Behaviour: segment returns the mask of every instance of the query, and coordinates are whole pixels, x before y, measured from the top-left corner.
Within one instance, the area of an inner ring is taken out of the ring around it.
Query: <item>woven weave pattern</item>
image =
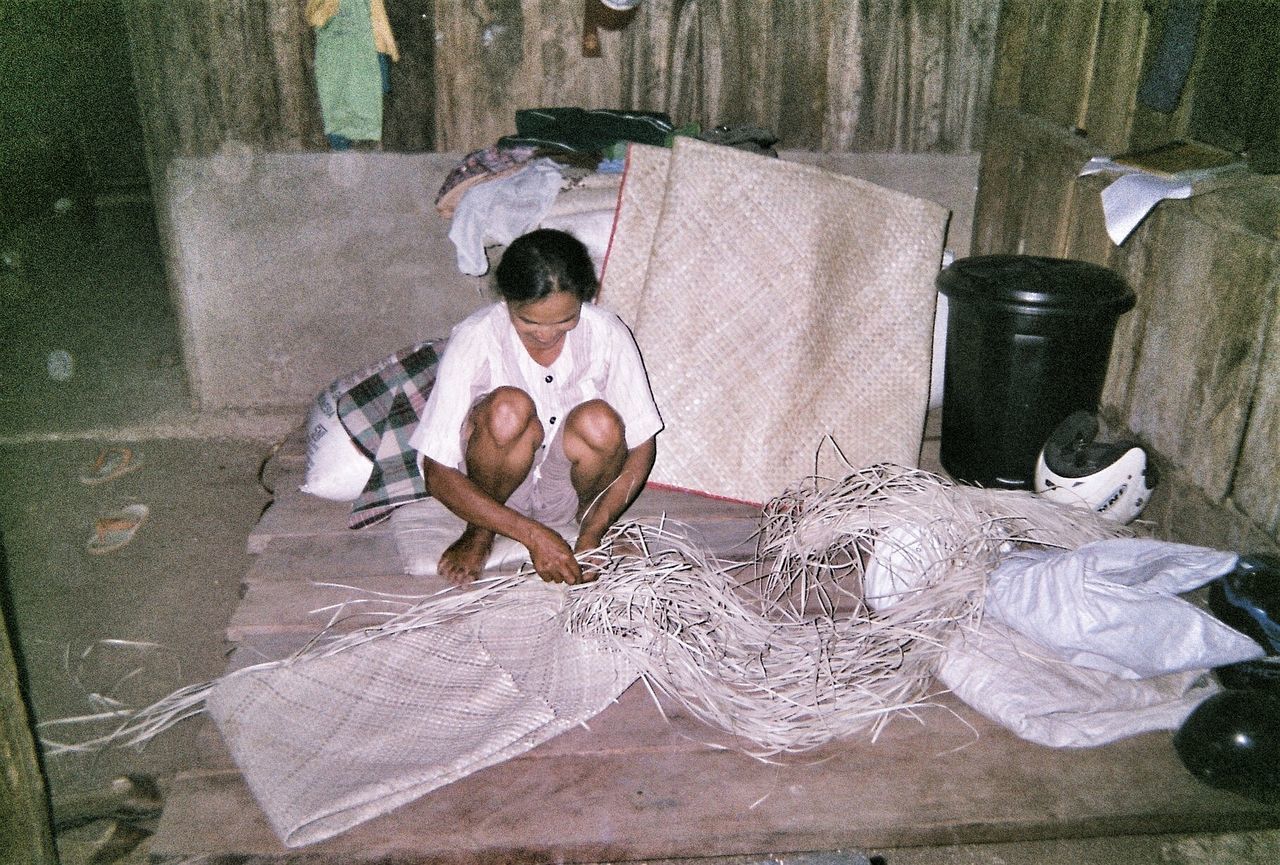
[[[628,148],[626,171],[620,192],[613,236],[610,241],[599,302],[633,327],[637,321],[654,238],[662,208],[671,153],[668,149],[654,146],[634,144]]]
[[[274,665],[224,678],[209,693],[206,705],[276,834],[289,846],[308,844],[331,836],[480,769],[519,754],[600,712],[634,680],[637,673],[625,660],[589,640],[567,633],[558,618],[566,597],[561,587],[532,581],[513,590],[525,596],[428,629],[406,631],[293,664]]]
[[[630,317],[666,424],[652,481],[758,503],[770,499],[793,478],[813,471],[814,449],[825,435],[832,437],[855,467],[885,462],[916,466],[929,394],[936,276],[941,258],[947,213],[941,206],[844,175],[682,138],[676,141],[664,177],[658,157],[632,151],[601,298]],[[640,256],[660,186],[661,202],[648,258]]]

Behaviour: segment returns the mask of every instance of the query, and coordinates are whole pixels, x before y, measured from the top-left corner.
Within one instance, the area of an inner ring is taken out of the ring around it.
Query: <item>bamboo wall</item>
[[[600,31],[600,57],[582,56],[584,0],[385,0],[403,57],[394,67],[384,126],[384,149],[401,151],[464,151],[488,145],[513,130],[516,109],[540,105],[570,105],[667,111],[676,122],[751,124],[776,132],[788,148],[840,151],[947,152],[981,148],[1000,0],[645,0],[623,28]],[[153,179],[163,177],[163,167],[173,155],[207,155],[230,139],[262,151],[323,149],[323,136],[312,76],[313,37],[302,16],[305,0],[129,0],[124,4]]]
[[[1120,247],[1105,232],[1100,195],[1112,176],[1076,177],[1089,157],[1149,146],[1187,133],[1188,102],[1196,87],[1194,67],[1180,106],[1160,115],[1135,103],[1139,82],[1161,36],[1161,5],[1111,0],[1007,0],[999,38],[998,65],[981,172],[974,232],[974,253],[1016,253],[1074,258],[1107,265],[1125,277],[1138,295],[1137,308],[1119,319],[1102,402],[1104,412],[1150,446],[1165,472],[1149,514],[1166,537],[1238,551],[1277,549],[1280,528],[1280,176],[1255,176],[1184,201],[1162,201]]]

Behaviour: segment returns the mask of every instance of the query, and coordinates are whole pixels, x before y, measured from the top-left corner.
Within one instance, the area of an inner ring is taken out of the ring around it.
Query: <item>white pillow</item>
[[[390,519],[398,551],[406,574],[416,576],[436,576],[439,559],[447,548],[460,537],[466,524],[433,497],[405,504],[394,510]],[[530,559],[529,554],[523,544],[500,535],[496,539],[485,567],[486,571],[511,570]],[[577,525],[553,526],[571,545],[576,541]]]

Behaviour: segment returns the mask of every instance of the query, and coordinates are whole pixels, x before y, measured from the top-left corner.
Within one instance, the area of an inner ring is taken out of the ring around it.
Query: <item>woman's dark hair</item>
[[[568,233],[552,229],[539,229],[518,237],[506,249],[495,272],[495,282],[498,293],[508,302],[523,303],[539,300],[557,291],[568,291],[584,302],[593,300],[599,286],[592,261],[583,243]]]

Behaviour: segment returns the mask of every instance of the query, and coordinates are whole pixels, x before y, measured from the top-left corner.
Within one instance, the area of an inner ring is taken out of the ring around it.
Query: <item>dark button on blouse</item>
[[[557,418],[553,416],[549,420],[550,424],[554,425],[556,422]]]
[[[545,378],[545,382],[548,383],[552,383],[553,379],[553,375],[547,375]]]

